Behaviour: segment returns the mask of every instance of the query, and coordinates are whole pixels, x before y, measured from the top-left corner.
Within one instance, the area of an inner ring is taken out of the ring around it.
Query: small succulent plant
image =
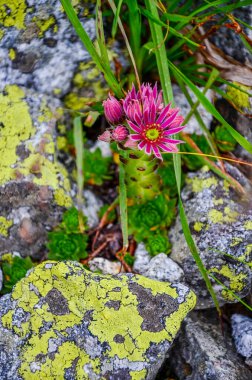
[[[30,257],[23,258],[18,256],[13,256],[10,254],[6,254],[2,256],[1,261],[1,265],[3,273],[3,287],[1,291],[2,294],[5,294],[11,292],[14,285],[26,275],[27,271],[33,267],[33,262],[32,262]]]
[[[160,253],[162,253],[169,254],[171,250],[171,244],[168,238],[167,233],[163,232],[163,233],[158,232],[154,232],[149,235],[146,241],[146,248],[152,257]]]
[[[80,226],[80,221],[85,225],[87,218],[82,214],[80,215],[77,209],[73,207],[68,210],[64,213],[62,223],[52,231],[48,233],[48,242],[47,246],[49,250],[48,259],[61,261],[62,260],[73,260],[78,261],[87,258],[87,245],[88,235],[82,232]]]
[[[92,185],[102,185],[105,180],[107,180],[111,179],[110,170],[110,165],[112,161],[112,157],[103,157],[100,149],[98,147],[94,152],[90,152],[87,148],[85,151],[84,170],[85,183],[86,182]]]
[[[225,126],[220,126],[220,125],[216,127],[213,134],[217,145],[219,149],[223,152],[227,152],[232,151],[235,149],[237,143],[233,136],[232,136],[228,130]]]

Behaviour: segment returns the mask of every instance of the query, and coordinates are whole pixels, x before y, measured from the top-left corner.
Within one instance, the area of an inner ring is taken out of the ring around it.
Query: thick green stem
[[[120,209],[121,225],[123,240],[123,249],[126,251],[128,247],[128,224],[127,203],[127,191],[125,183],[125,171],[122,163],[120,163],[119,166],[119,205]]]

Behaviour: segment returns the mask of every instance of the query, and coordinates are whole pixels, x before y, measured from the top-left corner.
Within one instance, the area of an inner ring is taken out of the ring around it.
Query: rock
[[[207,323],[198,319],[187,318],[177,341],[175,342],[174,347],[170,355],[173,370],[180,380],[252,380],[252,373],[246,365],[242,361],[235,352],[233,347],[231,338],[227,335],[224,336],[219,325],[212,323]]]
[[[55,125],[60,112],[60,103],[45,96],[15,85],[8,85],[0,96],[1,109],[0,148],[0,155],[5,158],[1,160],[0,169],[0,254],[11,251],[22,252],[23,257],[29,255],[39,259],[44,253],[44,244],[47,237],[47,230],[58,224],[63,210],[67,207],[71,206],[72,202],[70,195],[70,185],[67,172],[55,157]]]
[[[248,364],[252,367],[252,319],[246,316],[238,314],[234,314],[231,319],[232,325],[232,334],[235,344],[237,352],[241,355],[247,359],[246,362]]]
[[[8,380],[16,380],[38,378],[55,378],[71,380],[87,378],[91,380],[108,379],[154,379],[179,328],[182,321],[195,304],[195,295],[184,285],[157,282],[138,275],[105,276],[86,271],[81,264],[70,262],[44,262],[35,268],[14,287],[12,294],[2,297],[0,301],[0,378]]]
[[[91,271],[101,271],[102,274],[109,274],[113,275],[118,274],[125,271],[121,263],[117,261],[115,262],[105,259],[101,257],[97,257],[89,261],[89,267]]]
[[[161,253],[156,256],[152,258],[148,265],[148,269],[145,271],[140,273],[149,278],[151,278],[159,281],[178,282],[182,281],[184,276],[184,272],[183,271],[178,264],[171,259],[165,254]]]
[[[99,219],[98,214],[103,204],[103,203],[92,191],[88,190],[84,190],[84,203],[83,212],[88,219],[88,224],[90,228],[94,227],[99,223]]]
[[[134,258],[135,256],[135,261],[133,267],[134,272],[141,273],[143,273],[148,270],[150,259],[151,261],[151,257],[147,251],[145,247],[144,243],[139,243],[135,251]]]
[[[109,144],[103,141],[99,140],[97,140],[94,145],[90,148],[90,152],[94,152],[98,147],[100,149],[103,157],[110,157],[112,156],[112,152]]]
[[[62,9],[61,3],[55,0],[42,0],[38,1],[30,0],[27,2],[20,0],[17,5],[8,6],[9,2],[4,0],[2,7],[2,13],[3,25],[1,37],[0,59],[2,68],[0,74],[0,82],[3,87],[7,84],[28,87],[37,92],[60,98],[70,92],[74,74],[81,62],[84,66],[90,59],[90,57],[66,16]],[[89,5],[86,1],[83,9],[77,2],[75,8],[81,22],[91,39],[95,39],[95,19],[86,17],[89,15],[89,9],[94,9],[94,5]]]
[[[191,108],[185,96],[178,85],[174,84],[173,86],[174,100],[176,106],[182,110],[183,110],[183,115],[185,116],[190,112]],[[202,130],[199,125],[194,115],[192,115],[192,116],[186,124],[186,126],[184,130],[182,130],[186,133],[190,134],[195,133],[199,135],[203,134],[202,133]],[[201,104],[196,108],[199,113],[205,125],[209,128],[212,120],[212,115],[208,112],[204,108]],[[193,103],[197,102],[197,99],[193,92],[189,89],[187,89],[190,95],[191,99]],[[211,99],[213,95],[212,91],[209,90],[206,94],[207,98],[211,101]]]
[[[188,174],[185,187],[182,192],[182,197],[191,232],[203,262],[209,273],[233,292],[229,292],[212,279],[214,289],[219,300],[222,304],[226,302],[236,302],[235,294],[241,298],[247,295],[251,288],[252,271],[247,264],[252,262],[251,238],[252,222],[252,217],[250,201],[243,200],[240,195],[236,194],[226,180],[222,180],[210,171],[207,167],[203,167],[200,171]],[[178,216],[175,224],[170,233],[170,239],[173,244],[171,258],[179,264],[184,271],[186,283],[193,288],[198,296],[197,308],[205,308],[212,307],[213,303],[196,264],[185,241],[180,221]],[[233,174],[245,188],[249,189],[249,182],[234,167]],[[248,200],[252,197],[248,193]]]
[[[217,30],[217,32],[212,35],[211,40],[218,47],[226,54],[230,56],[238,61],[242,63],[252,64],[252,57],[251,53],[245,46],[240,36],[236,31],[230,28],[222,27]],[[252,24],[252,6],[247,6],[241,7],[231,12],[236,18],[241,20],[250,25]],[[238,22],[243,29],[246,34],[251,38],[252,34],[250,29],[243,26],[238,19]]]

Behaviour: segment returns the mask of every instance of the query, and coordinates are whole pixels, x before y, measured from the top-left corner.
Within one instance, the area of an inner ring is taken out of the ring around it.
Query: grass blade
[[[70,1],[68,0],[60,0],[63,7],[67,15],[69,20],[72,24],[77,34],[80,38],[85,47],[96,64],[100,71],[104,73],[105,79],[112,90],[116,95],[119,98],[123,96],[122,90],[111,69],[105,66],[97,52],[92,42],[87,33],[83,27]]]
[[[181,198],[180,192],[181,186],[181,160],[179,155],[174,154],[173,156],[175,173],[176,177],[179,199],[179,208],[181,223],[183,230],[188,246],[205,282],[208,290],[212,297],[215,305],[220,314],[220,307],[206,270],[198,252],[197,248],[192,237],[183,205]],[[168,103],[169,101],[173,101],[173,97],[172,86],[171,84],[169,70],[165,47],[163,43],[163,35],[161,27],[149,19],[150,28],[153,41],[156,48],[155,52],[160,79],[163,91],[164,99],[165,103]],[[155,3],[151,0],[145,0],[146,7],[148,11],[152,13],[154,17],[158,19],[159,15]]]
[[[74,118],[74,127],[73,131],[74,143],[76,154],[77,179],[77,184],[78,192],[77,197],[78,205],[80,208],[83,204],[83,198],[84,176],[83,172],[84,156],[83,135],[82,123],[81,120],[82,120],[80,116],[78,116]]]
[[[119,203],[120,209],[121,225],[123,240],[123,249],[126,251],[128,247],[128,224],[127,203],[127,190],[125,182],[125,171],[122,163],[120,161],[119,166]]]
[[[124,0],[119,0],[118,3],[117,9],[113,22],[112,26],[112,30],[111,34],[114,39],[117,32],[118,20],[120,13],[121,8],[123,1]]]

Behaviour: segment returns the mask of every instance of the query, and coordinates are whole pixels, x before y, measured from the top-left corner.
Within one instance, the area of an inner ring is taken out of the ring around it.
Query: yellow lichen
[[[246,221],[244,225],[244,228],[247,230],[252,230],[252,221]]]
[[[9,51],[9,55],[8,53],[10,59],[13,60],[15,59],[16,55],[16,54],[15,50],[11,48]]]
[[[8,236],[8,232],[9,228],[13,225],[13,221],[11,220],[9,220],[2,216],[0,216],[0,235],[5,236],[3,237],[7,237]]]
[[[246,108],[251,108],[249,99],[249,95],[240,90],[230,86],[228,86],[227,90],[227,94],[231,99],[234,104],[239,108],[241,109]],[[236,82],[233,82],[233,84],[237,86],[242,90],[249,92],[251,91],[251,88]]]
[[[199,222],[195,222],[194,226],[194,230],[197,232],[200,232],[204,226],[204,223]]]
[[[62,136],[58,136],[57,139],[57,149],[59,150],[63,150],[67,147],[68,143],[66,137]]]
[[[87,272],[80,266],[69,262],[63,263],[45,262],[38,266],[25,278],[20,281],[13,290],[12,297],[18,303],[17,307],[22,309],[24,313],[29,313],[29,322],[22,321],[16,328],[15,333],[23,338],[27,333],[31,334],[26,344],[21,347],[19,375],[25,380],[48,378],[63,379],[65,369],[70,368],[74,360],[78,358],[76,369],[76,379],[89,379],[85,365],[88,363],[94,373],[99,374],[101,365],[100,357],[92,358],[72,341],[67,341],[60,344],[52,359],[48,355],[48,347],[50,339],[65,335],[66,331],[82,323],[84,314],[92,310],[92,317],[87,328],[92,336],[97,338],[99,344],[105,344],[104,355],[111,359],[117,356],[120,360],[125,358],[132,362],[146,362],[145,354],[151,344],[158,343],[165,339],[171,342],[176,334],[184,317],[195,306],[196,298],[193,292],[188,292],[183,303],[179,304],[177,310],[167,316],[165,326],[162,331],[153,332],[142,328],[143,319],[138,310],[139,302],[137,296],[130,290],[127,276],[114,277]],[[178,298],[177,290],[168,283],[155,281],[136,275],[134,280],[138,286],[147,287],[153,295],[164,294],[174,299]],[[60,315],[53,313],[47,303],[41,303],[52,289],[59,291],[66,301],[70,311]],[[13,310],[9,310],[1,319],[3,326],[8,329],[12,329]],[[39,354],[45,354],[44,360],[40,362],[37,370],[31,372],[31,365]],[[131,371],[133,380],[144,379],[147,370]],[[116,309],[106,306],[108,301],[120,301],[120,307]],[[123,344],[117,342],[114,337],[119,334],[124,338]],[[53,324],[45,331],[44,326],[45,321]],[[32,283],[33,288],[29,288]]]
[[[3,26],[7,28],[10,27],[14,27],[18,29],[24,29],[25,27],[24,22],[26,14],[26,8],[27,8],[25,0],[0,0],[0,19]]]
[[[72,201],[71,197],[66,194],[63,190],[64,189],[56,189],[54,195],[55,202],[60,206],[68,208],[72,206]]]
[[[218,184],[217,178],[213,176],[205,179],[197,178],[198,177],[192,178],[187,178],[186,182],[192,185],[192,188],[193,192],[200,192],[204,189],[211,188],[209,187],[213,187],[215,188]]]
[[[245,283],[244,281],[247,277],[247,275],[243,273],[236,274],[235,269],[231,268],[227,265],[223,265],[220,269],[215,268],[211,268],[210,272],[219,274],[225,278],[229,282],[229,286],[228,286],[232,292],[237,293],[241,292],[244,288],[245,287]],[[223,289],[222,294],[223,298],[228,299],[226,300],[232,301],[234,300],[234,296],[229,292],[225,289]]]
[[[225,207],[224,209],[224,213],[221,212],[221,211],[213,209],[209,211],[208,216],[209,220],[213,223],[215,224],[218,223],[232,223],[238,219],[236,218],[240,215],[235,211],[232,211],[229,207]]]
[[[52,16],[47,17],[49,18],[43,18],[33,17],[32,21],[36,24],[39,29],[39,34],[37,35],[41,38],[42,38],[47,30],[51,27],[55,25],[56,21],[54,17]]]

